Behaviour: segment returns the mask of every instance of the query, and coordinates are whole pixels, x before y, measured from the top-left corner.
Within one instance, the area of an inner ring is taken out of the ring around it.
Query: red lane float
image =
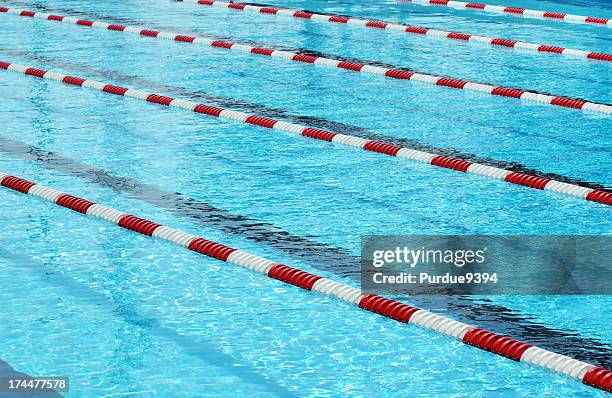
[[[395,79],[415,81],[456,89],[460,89],[504,97],[536,102],[543,104],[581,110],[587,110],[600,113],[612,114],[612,105],[599,103],[566,97],[543,94],[535,91],[490,85],[436,75],[383,67],[373,64],[343,61],[335,59],[287,51],[275,50],[226,41],[220,41],[204,37],[188,37],[171,32],[160,32],[134,27],[114,25],[96,21],[85,21],[67,17],[62,17],[61,22],[75,24],[95,28],[125,32],[145,36],[196,44],[266,56],[303,63],[343,69],[356,72],[386,76]],[[23,14],[23,10],[7,8],[3,7],[0,11],[18,15],[38,18],[44,20],[58,21],[60,16],[50,19],[50,14],[36,12],[32,14]],[[29,74],[41,73],[33,67]],[[113,91],[118,89],[111,85],[107,90]]]
[[[464,335],[463,340],[464,343],[486,350],[519,362],[525,351],[534,346],[517,341],[506,336],[499,335],[479,328],[475,328],[470,330]]]
[[[68,194],[64,194],[57,197],[56,204],[84,214],[86,214],[88,209],[95,203],[91,202],[78,198]]]
[[[415,160],[443,168],[499,179],[514,184],[535,189],[553,191],[612,206],[612,193],[607,191],[589,188],[528,174],[512,172],[512,171],[472,162],[462,159],[439,155],[410,148],[314,128],[307,126],[285,122],[267,117],[216,107],[161,95],[61,74],[54,72],[36,69],[37,73],[29,73],[33,68],[8,62],[0,61],[0,68],[40,78],[58,81],[66,84],[95,89],[104,92],[120,96],[130,97],[165,106],[175,107],[191,111],[294,134],[323,141],[341,144],[387,155]],[[151,227],[128,223],[126,218],[126,227],[143,228]],[[27,190],[28,186],[24,185],[22,189]],[[17,186],[20,182],[16,181]]]
[[[316,282],[322,278],[322,277],[288,266],[281,264],[276,264],[269,269],[268,274],[269,277],[297,286],[306,290],[311,290]]]
[[[102,219],[119,226],[147,236],[160,238],[210,257],[255,271],[282,282],[339,299],[363,309],[403,323],[411,323],[453,338],[467,344],[506,358],[543,367],[576,379],[587,385],[607,391],[612,391],[612,371],[556,353],[443,316],[390,299],[372,294],[365,295],[354,287],[295,268],[243,251],[175,229],[81,198],[68,194],[13,176],[0,172],[0,184],[15,191],[35,196],[64,207],[67,200],[87,204],[87,210],[83,212],[80,207],[73,211]]]
[[[409,323],[410,319],[419,309],[390,299],[373,294],[369,294],[362,297],[358,304],[360,308],[373,312],[398,321],[404,323]]]
[[[514,7],[501,6],[497,6],[480,3],[470,3],[459,1],[437,0],[401,0],[401,2],[423,5],[431,5],[444,6],[460,10],[478,10],[492,13],[526,17],[529,18],[544,19],[562,22],[585,24],[602,27],[612,27],[612,20],[607,18],[593,17],[556,12],[534,10]]]
[[[548,45],[525,42],[501,38],[490,37],[458,32],[450,32],[431,28],[373,20],[364,19],[355,17],[341,17],[328,14],[313,13],[301,10],[272,6],[239,4],[213,0],[174,0],[177,2],[192,3],[223,8],[238,11],[249,11],[264,14],[280,15],[293,17],[297,19],[304,19],[350,25],[397,31],[413,34],[449,39],[472,43],[483,43],[498,47],[508,47],[542,53],[561,55],[569,57],[605,61],[612,62],[612,54],[580,50]]]

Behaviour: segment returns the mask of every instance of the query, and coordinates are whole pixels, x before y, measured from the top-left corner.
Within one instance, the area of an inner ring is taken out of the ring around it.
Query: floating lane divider
[[[297,124],[289,123],[263,116],[236,111],[148,92],[141,91],[81,78],[7,62],[0,61],[0,69],[11,71],[44,79],[54,80],[70,85],[94,89],[116,95],[130,97],[166,106],[170,106],[184,109],[194,112],[237,121],[320,140],[341,144],[387,155],[410,159],[453,170],[480,175],[535,189],[553,191],[612,206],[612,192],[604,190],[589,188],[529,174],[516,172],[468,161],[458,158],[440,155],[410,148],[333,132]]]
[[[424,27],[386,22],[378,20],[371,20],[353,17],[336,15],[315,13],[310,11],[285,8],[269,5],[252,5],[244,3],[234,3],[212,0],[176,0],[176,2],[193,3],[202,5],[215,6],[240,11],[248,11],[269,14],[291,16],[295,18],[367,27],[405,32],[411,34],[424,35],[434,37],[438,37],[472,43],[485,43],[495,46],[508,47],[544,53],[560,55],[569,57],[589,59],[612,62],[612,54],[598,52],[578,50],[549,45],[537,44],[507,39],[482,36],[458,32],[451,32]]]
[[[118,25],[95,21],[79,19],[24,10],[0,7],[0,11],[21,16],[39,18],[44,20],[55,21],[108,30],[125,32],[149,37],[153,37],[226,49],[299,62],[307,64],[314,64],[357,72],[381,75],[395,79],[415,81],[450,88],[485,93],[496,96],[519,99],[568,108],[593,111],[612,115],[612,105],[589,101],[582,99],[544,94],[533,91],[473,82],[454,78],[416,72],[404,69],[383,67],[373,64],[345,61],[302,53],[258,47],[227,41],[215,40],[211,38],[187,36],[169,32],[161,32],[144,28]]]
[[[554,20],[554,21],[571,23],[586,24],[603,27],[612,27],[612,20],[605,18],[584,16],[555,12],[534,10],[514,7],[497,6],[479,3],[471,3],[458,1],[440,0],[401,0],[402,3],[412,3],[422,5],[431,5],[444,6],[461,10],[479,10],[492,13],[519,16],[530,18]]]
[[[185,232],[66,193],[31,182],[27,180],[0,172],[0,185],[18,192],[38,197],[58,205],[89,216],[99,218],[123,228],[145,235],[166,240],[185,248],[212,258],[246,268],[282,282],[338,299],[356,306],[402,323],[411,323],[461,341],[464,343],[509,359],[543,367],[576,379],[589,386],[612,392],[612,371],[525,343],[418,308],[407,305],[397,301],[373,294],[362,294],[360,290],[351,286],[298,269]]]

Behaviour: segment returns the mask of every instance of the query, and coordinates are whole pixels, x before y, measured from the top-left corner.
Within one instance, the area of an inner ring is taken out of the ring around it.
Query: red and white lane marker
[[[471,3],[459,1],[439,0],[401,0],[400,2],[412,3],[422,5],[431,5],[444,6],[461,10],[479,10],[492,13],[519,16],[530,18],[543,19],[572,23],[586,24],[603,27],[612,27],[612,19],[568,14],[559,12],[543,11],[520,8],[515,7],[497,6],[479,3]]]
[[[576,98],[551,95],[515,88],[484,84],[447,77],[410,71],[394,68],[387,68],[371,64],[345,61],[289,51],[276,50],[202,37],[185,36],[171,32],[163,32],[137,27],[123,26],[88,20],[82,20],[74,18],[23,10],[0,7],[0,11],[27,17],[39,18],[45,20],[55,21],[108,30],[125,32],[144,36],[197,44],[283,59],[308,64],[312,64],[358,72],[380,75],[395,79],[415,81],[450,88],[484,93],[497,96],[519,99],[568,108],[586,110],[608,114],[612,114],[612,105],[598,103]]]
[[[404,24],[399,24],[381,21],[335,15],[314,13],[309,11],[293,9],[264,5],[249,5],[242,3],[234,3],[212,0],[176,0],[176,2],[194,3],[202,5],[215,6],[240,11],[248,11],[266,14],[271,14],[289,16],[300,19],[305,19],[350,25],[362,26],[386,30],[402,31],[406,33],[438,37],[472,43],[483,43],[495,46],[508,47],[537,52],[577,58],[591,59],[612,62],[612,54],[589,51],[578,50],[556,46],[531,43],[507,39],[482,36],[458,32],[452,32]]]
[[[289,123],[258,115],[241,112],[175,98],[81,78],[7,62],[0,61],[0,69],[11,71],[40,78],[58,81],[66,84],[94,89],[116,95],[130,97],[162,105],[185,109],[190,111],[273,129],[302,136],[358,148],[387,155],[410,159],[440,167],[502,180],[511,183],[536,189],[553,191],[612,206],[612,192],[575,185],[533,175],[515,172],[451,157],[444,156],[377,141],[372,141],[357,137],[297,124]]]
[[[243,251],[175,229],[78,197],[13,176],[0,172],[0,185],[16,191],[41,198],[58,205],[89,216],[96,217],[138,233],[167,240],[177,245],[213,258],[252,270],[279,281],[335,298],[402,323],[411,323],[448,336],[467,344],[513,360],[543,367],[576,379],[587,385],[607,391],[612,391],[612,371],[559,354],[501,335],[380,296],[372,294],[362,294],[360,290],[346,284],[338,282]]]

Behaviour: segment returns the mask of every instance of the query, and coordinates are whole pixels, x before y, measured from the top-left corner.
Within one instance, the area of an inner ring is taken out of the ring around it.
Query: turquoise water
[[[72,397],[107,396],[433,396],[605,396],[570,379],[500,358],[409,325],[402,325],[237,268],[4,189],[0,191],[1,290],[0,337],[4,342],[0,357],[18,371],[34,375],[70,375]],[[0,75],[0,170],[355,286],[361,235],[372,234],[611,234],[610,208],[567,196],[527,188],[241,124],[3,71]],[[376,133],[508,162],[610,187],[610,117],[488,96],[210,48],[0,14],[0,59],[202,102],[215,101],[229,107],[346,132]],[[477,46],[439,39],[161,1],[78,1],[1,2],[3,6],[36,9],[67,15],[70,9],[94,19],[129,19],[157,29],[215,35],[409,67],[416,70],[612,103],[610,64]],[[414,298],[417,305],[610,368],[611,332],[601,310],[612,304],[610,297],[512,297],[446,303]],[[388,2],[289,1],[282,5],[611,53],[608,29]],[[512,2],[505,5],[611,17],[610,3]]]

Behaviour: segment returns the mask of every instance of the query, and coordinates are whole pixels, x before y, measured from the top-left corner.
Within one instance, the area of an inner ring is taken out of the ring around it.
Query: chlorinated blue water
[[[1,359],[27,374],[71,376],[71,397],[108,396],[456,396],[605,396],[575,381],[504,359],[409,325],[402,325],[252,273],[7,190],[0,190],[0,255],[3,310],[0,314]],[[4,71],[0,73],[0,170],[358,287],[360,239],[366,234],[611,234],[610,210],[604,205],[304,138]],[[7,61],[344,132],[405,139],[610,186],[610,117],[601,115],[292,62],[212,48],[1,14],[0,59]],[[210,35],[398,65],[419,71],[612,103],[609,63],[472,45],[448,40],[161,1],[78,1],[5,2],[1,5],[201,35]],[[610,366],[611,336],[603,310],[612,304],[609,297],[540,297],[508,296],[444,302],[415,297],[408,302],[593,363]],[[612,52],[609,29],[390,2],[290,1],[278,5],[365,17],[593,51]],[[509,1],[505,5],[606,17],[612,16],[610,3]]]

